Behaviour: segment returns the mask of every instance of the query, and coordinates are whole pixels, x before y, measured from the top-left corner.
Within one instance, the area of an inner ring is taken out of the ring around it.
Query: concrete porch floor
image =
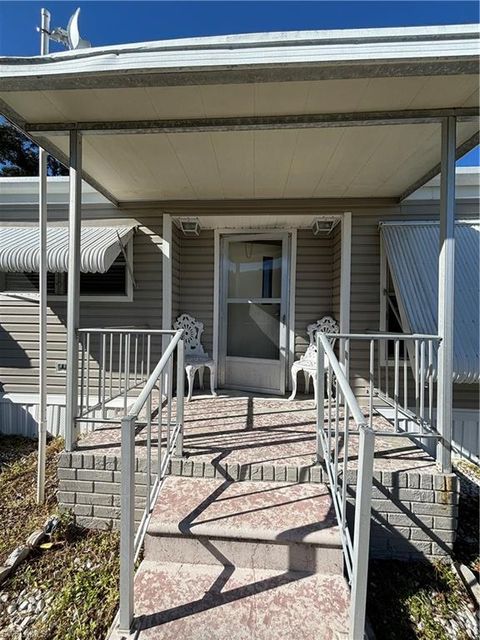
[[[231,479],[255,479],[255,474],[262,474],[258,479],[301,481],[301,469],[308,480],[315,463],[315,412],[312,397],[301,397],[291,402],[285,398],[249,394],[244,392],[224,391],[216,397],[205,395],[195,395],[189,403],[185,403],[184,458],[182,465],[186,467],[185,475],[218,475],[218,470],[227,469],[236,475]],[[431,457],[406,437],[377,437],[375,449],[375,471],[435,473],[435,463]],[[78,444],[78,452],[116,457],[120,455],[120,429],[118,425],[101,424],[93,431],[85,435]],[[146,452],[145,428],[138,427],[136,437],[136,457],[143,458]],[[355,469],[358,449],[358,438],[354,433],[349,444],[349,468]],[[387,420],[379,415],[374,415],[374,429],[384,431],[393,430]],[[156,419],[152,423],[152,444],[156,448],[157,436]],[[274,478],[277,467],[284,469],[283,477]],[[205,468],[213,466],[217,471],[212,474],[205,472]],[[341,459],[343,455],[343,437],[340,443]],[[288,468],[298,471],[288,476]],[[340,431],[344,421],[340,418]],[[197,472],[202,467],[203,473]]]

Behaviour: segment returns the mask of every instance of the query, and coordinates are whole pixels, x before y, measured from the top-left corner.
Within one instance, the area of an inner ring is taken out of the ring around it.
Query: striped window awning
[[[134,231],[135,225],[131,224],[123,226],[83,226],[81,230],[81,249],[80,270],[84,273],[105,273],[110,268],[124,246],[128,243]],[[24,226],[6,226],[0,227],[0,272],[39,272],[39,227],[25,224]],[[69,231],[66,225],[61,226],[49,225],[47,233],[47,271],[52,272],[68,272],[68,257]]]
[[[404,331],[410,333],[437,334],[438,300],[438,275],[439,227],[438,223],[420,222],[381,222],[381,231]],[[479,321],[480,281],[479,268],[480,246],[480,224],[476,222],[462,221],[455,224],[455,269],[454,350],[454,381],[458,383],[477,383],[480,378],[479,366],[480,338]]]

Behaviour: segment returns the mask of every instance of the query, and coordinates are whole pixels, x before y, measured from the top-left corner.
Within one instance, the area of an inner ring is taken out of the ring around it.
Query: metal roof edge
[[[31,57],[0,57],[0,88],[10,91],[19,90],[30,80],[36,87],[43,76],[60,78],[64,84],[67,78],[75,78],[74,88],[79,88],[83,81],[92,76],[114,77],[135,74],[139,84],[149,74],[167,75],[228,72],[230,78],[234,70],[245,72],[256,70],[270,71],[291,66],[298,68],[322,65],[329,67],[340,64],[368,65],[406,63],[427,64],[442,68],[445,62],[455,63],[456,73],[476,73],[472,65],[478,64],[480,25],[453,25],[455,26],[306,32],[288,32],[215,37],[109,46]]]
[[[467,23],[466,24],[436,25],[405,27],[388,27],[353,29],[307,30],[291,31],[260,32],[196,37],[190,38],[176,38],[153,41],[108,45],[70,51],[62,51],[43,56],[22,57],[18,56],[0,56],[0,62],[17,60],[23,63],[28,61],[42,63],[53,60],[89,57],[110,53],[123,54],[121,53],[148,52],[177,49],[198,49],[244,47],[295,46],[307,44],[330,44],[334,42],[369,42],[381,40],[390,41],[396,39],[408,40],[427,39],[461,39],[475,36],[480,37],[480,23]]]

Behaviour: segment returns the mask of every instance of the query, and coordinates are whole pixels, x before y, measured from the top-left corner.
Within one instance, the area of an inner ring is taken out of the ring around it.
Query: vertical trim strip
[[[289,389],[291,381],[290,371],[295,359],[295,344],[296,312],[296,280],[297,258],[297,229],[292,229],[290,232],[291,239],[290,246],[290,275],[289,308],[289,356],[287,365],[286,388]]]
[[[164,213],[162,219],[162,313],[162,330],[168,330],[172,329],[172,252],[173,248],[172,239],[172,220],[169,214]],[[162,335],[162,351],[164,352],[169,343],[169,335]]]
[[[346,334],[350,332],[350,310],[351,288],[351,247],[352,225],[352,216],[351,212],[344,212],[342,217],[341,226],[341,257],[340,290],[340,305],[339,317],[340,334]],[[340,339],[340,346],[339,359],[342,364],[345,364],[345,341]]]
[[[218,387],[219,365],[219,324],[220,320],[219,315],[220,276],[220,231],[217,229],[214,230],[214,288],[213,311],[213,359],[216,364],[215,371],[214,386]]]

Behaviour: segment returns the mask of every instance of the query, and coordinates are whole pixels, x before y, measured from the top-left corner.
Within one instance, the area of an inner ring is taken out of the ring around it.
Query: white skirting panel
[[[35,438],[38,434],[38,418],[39,408],[37,400],[19,399],[12,400],[7,396],[0,397],[0,433],[7,435],[17,435]],[[63,436],[63,426],[65,422],[65,403],[62,404],[48,404],[47,409],[47,430],[50,435],[55,436]]]
[[[38,425],[39,407],[37,394],[11,393],[13,394],[0,394],[0,434],[9,435],[17,435],[27,437],[36,438],[38,434]],[[64,395],[49,395],[47,402],[47,433],[54,437],[60,436],[64,437],[65,412],[66,404]],[[80,433],[91,430],[94,426],[90,423],[80,423]],[[113,417],[111,408],[107,413],[107,417]]]
[[[480,464],[480,419],[478,411],[463,409],[454,409],[453,414],[453,440],[452,445],[454,454]]]
[[[452,446],[453,455],[480,464],[480,416],[478,411],[470,409],[453,408]],[[388,420],[392,422],[394,417],[394,409],[390,406],[377,404],[374,409]],[[435,456],[436,443],[435,440],[427,438],[422,439],[419,437],[418,442],[425,450],[433,456]],[[412,432],[419,429],[417,424],[413,422],[409,422],[407,426],[408,430]],[[401,420],[401,428],[405,430],[405,421]],[[433,420],[437,419],[435,410],[433,413]],[[409,409],[414,413],[414,406]]]

